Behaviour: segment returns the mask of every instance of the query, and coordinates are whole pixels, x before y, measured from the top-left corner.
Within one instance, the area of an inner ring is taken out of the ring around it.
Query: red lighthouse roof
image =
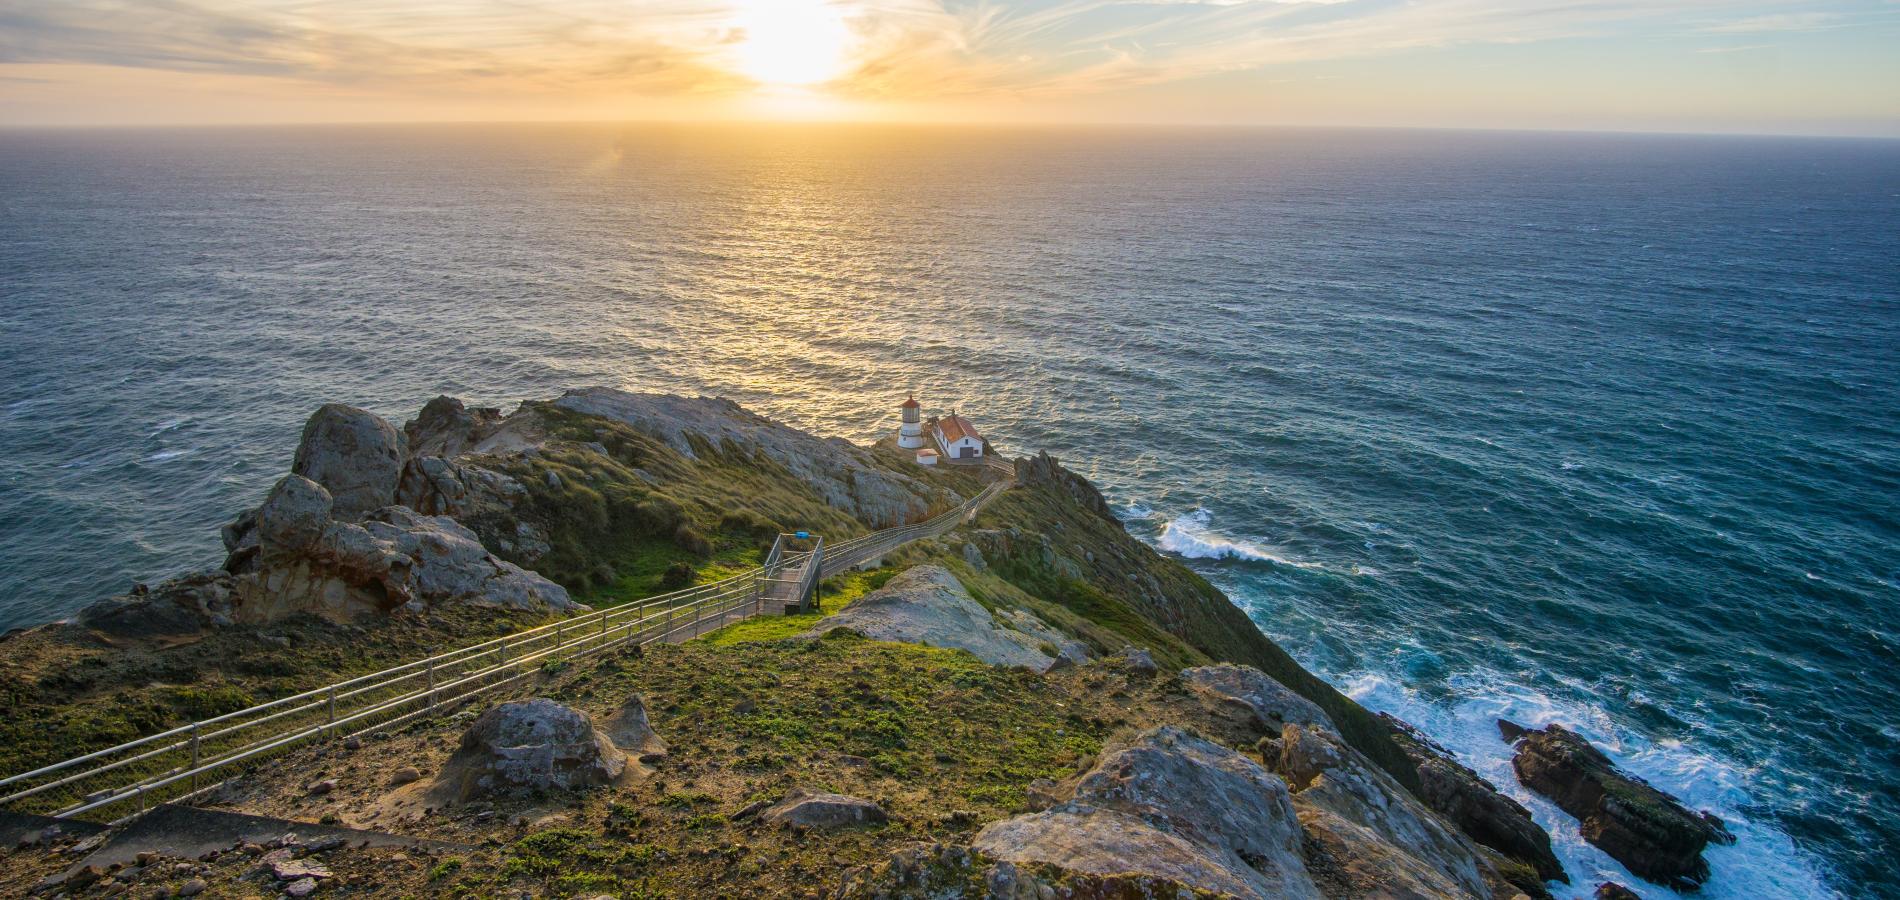
[[[916,409],[920,407],[920,404],[915,400],[914,394],[901,404],[901,408],[908,409]]]

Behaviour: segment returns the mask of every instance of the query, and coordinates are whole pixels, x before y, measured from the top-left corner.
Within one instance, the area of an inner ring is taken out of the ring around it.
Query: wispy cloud
[[[1739,34],[1810,31],[1839,27],[1844,22],[1840,14],[1825,12],[1802,12],[1798,13],[1780,13],[1756,16],[1722,23],[1706,27],[1702,30],[1712,33]]]

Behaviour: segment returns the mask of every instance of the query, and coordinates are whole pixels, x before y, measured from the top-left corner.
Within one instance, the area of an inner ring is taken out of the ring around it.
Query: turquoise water
[[[286,468],[302,418],[321,401],[352,401],[400,419],[440,391],[503,406],[587,383],[721,394],[815,431],[867,439],[892,426],[904,390],[974,418],[1004,450],[1050,449],[1103,485],[1137,534],[1189,560],[1307,664],[1374,707],[1401,713],[1514,790],[1494,716],[1578,725],[1635,771],[1734,821],[1741,843],[1714,851],[1709,897],[1900,896],[1890,837],[1900,831],[1900,554],[1900,143],[1672,137],[1355,132],[966,131],[793,128],[338,129],[0,134],[0,626],[50,620],[130,583],[217,560],[215,527]],[[1580,887],[1621,870],[1577,839],[1574,823],[1533,799]]]

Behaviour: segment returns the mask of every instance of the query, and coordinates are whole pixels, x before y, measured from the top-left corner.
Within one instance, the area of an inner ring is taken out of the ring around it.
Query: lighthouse
[[[914,399],[914,392],[901,406],[901,421],[897,441],[899,447],[907,449],[916,449],[925,446],[920,415],[920,404]]]

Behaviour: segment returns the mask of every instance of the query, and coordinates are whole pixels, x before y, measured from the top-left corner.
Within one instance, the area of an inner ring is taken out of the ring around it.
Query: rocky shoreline
[[[361,893],[385,875],[415,892],[503,887],[580,894],[514,851],[556,831],[605,855],[594,881],[624,889],[656,878],[687,895],[738,888],[698,863],[627,862],[631,838],[686,854],[714,830],[809,868],[793,882],[848,896],[1141,896],[1542,898],[1570,880],[1529,811],[1403,721],[1370,713],[1297,665],[1204,580],[1128,535],[1093,486],[1044,454],[1017,462],[1016,483],[966,529],[894,553],[878,571],[833,585],[847,602],[791,629],[755,619],[700,641],[578,671],[548,670],[526,695],[352,748],[299,751],[295,773],[254,772],[212,804],[293,821],[317,813],[353,826],[510,849],[420,880],[388,867],[390,851],[328,853],[331,867],[379,874],[262,879],[242,848],[187,868],[203,890]],[[159,667],[238,634],[260,640],[289,627],[376,637],[421,623],[447,629],[492,610],[497,627],[564,616],[747,565],[770,536],[794,524],[841,537],[921,519],[980,490],[984,473],[921,470],[893,448],[819,439],[728,403],[594,388],[504,413],[438,397],[400,429],[364,410],[329,404],[310,417],[288,471],[261,502],[224,526],[224,563],[91,605],[69,623],[10,636],[9,690],[54,682],[53,661],[78,659],[98,673],[34,710],[57,728],[141,676],[114,671],[130,653]],[[1704,847],[1733,840],[1720,822],[1619,771],[1602,753],[1559,724],[1533,731],[1500,722],[1519,780],[1579,820],[1585,838],[1652,883],[1691,892],[1708,878]],[[181,888],[156,864],[86,874],[72,845],[55,838],[11,851],[42,879],[0,881],[0,890],[83,896]],[[292,690],[299,682],[248,676],[200,651],[171,677],[216,678],[245,698]],[[778,761],[784,753],[827,758],[825,779]],[[973,744],[972,735],[1027,716],[1042,723],[1037,738],[1016,726]],[[758,890],[788,876],[760,869],[747,876]],[[966,708],[954,725],[924,704]],[[699,751],[684,760],[667,748],[684,740]],[[673,680],[687,668],[708,674],[690,684]],[[531,823],[568,814],[561,830]]]

